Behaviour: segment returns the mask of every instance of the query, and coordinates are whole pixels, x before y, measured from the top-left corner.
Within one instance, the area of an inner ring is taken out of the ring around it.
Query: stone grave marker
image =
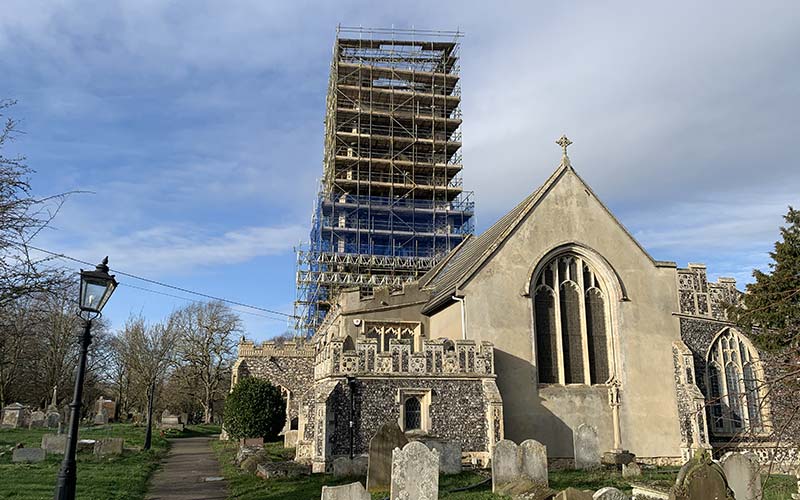
[[[360,482],[356,482],[345,485],[337,486],[323,486],[322,489],[321,500],[370,500],[371,496],[363,487]]]
[[[118,455],[122,455],[124,446],[124,438],[102,438],[97,440],[94,445],[93,451],[96,456]]]
[[[105,408],[101,408],[97,413],[94,418],[94,424],[99,425],[107,425],[109,420],[107,411]]]
[[[334,477],[340,478],[345,477],[349,477],[353,476],[353,461],[348,457],[339,457],[334,459],[332,464],[333,472]]]
[[[628,496],[624,493],[616,488],[610,487],[604,487],[594,493],[592,497],[593,500],[628,500]]]
[[[58,428],[61,423],[61,417],[60,413],[56,410],[52,411],[48,411],[46,415],[45,424],[47,428]]]
[[[461,472],[462,468],[462,447],[459,441],[443,439],[436,437],[421,437],[415,440],[422,442],[431,449],[436,449],[440,455],[440,472],[444,474],[457,474]]]
[[[728,452],[721,458],[720,462],[730,488],[734,493],[736,500],[761,500],[763,495],[758,458],[751,452],[740,453],[736,452]]]
[[[403,448],[408,442],[408,440],[396,422],[389,422],[382,425],[370,441],[367,478],[367,491],[384,491],[389,489],[391,482],[392,458],[392,453],[395,448]]]
[[[548,478],[547,469],[548,465],[546,447],[537,441],[530,439],[518,446],[511,440],[501,440],[495,447],[492,459],[492,476],[493,492],[503,494],[518,494],[528,491],[538,490],[543,494],[548,486]]]
[[[710,454],[705,450],[698,450],[693,458],[685,463],[680,470],[675,485],[670,489],[669,500],[734,500],[734,496],[728,485],[723,469],[720,465],[712,461]]]
[[[533,439],[528,439],[520,444],[518,450],[521,460],[521,472],[525,478],[537,484],[548,486],[548,463],[546,446]]]
[[[640,466],[635,462],[630,462],[632,463],[622,465],[622,476],[625,478],[632,478],[641,477],[642,473]]]
[[[39,410],[36,410],[30,414],[29,422],[28,427],[32,429],[33,428],[44,428],[46,425],[46,417],[45,413]]]
[[[421,442],[412,442],[405,445],[402,449],[398,448],[394,449],[392,453],[391,479],[390,500],[438,500],[439,462],[439,452],[434,449],[430,449]]]
[[[576,469],[588,469],[596,467],[600,465],[601,457],[598,432],[596,427],[586,424],[581,424],[576,430],[574,434],[574,445],[575,465]]]
[[[44,449],[40,448],[14,448],[12,456],[12,462],[17,463],[37,463],[42,461],[45,459],[46,453]]]
[[[56,454],[64,454],[67,441],[67,434],[44,434],[42,438],[41,448],[45,450],[47,453]]]
[[[3,410],[3,419],[0,426],[10,428],[15,428],[24,427],[28,425],[29,410],[25,406],[18,403],[13,403],[6,406]]]
[[[593,493],[589,491],[582,491],[575,488],[570,487],[560,492],[555,496],[555,500],[593,500]]]

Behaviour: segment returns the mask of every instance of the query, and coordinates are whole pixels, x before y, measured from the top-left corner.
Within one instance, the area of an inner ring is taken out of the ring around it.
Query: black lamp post
[[[91,342],[91,329],[92,321],[101,315],[101,311],[117,286],[114,276],[109,274],[108,256],[92,271],[80,271],[79,315],[84,321],[84,330],[81,338],[79,363],[77,369],[73,400],[70,404],[70,424],[65,455],[58,475],[55,496],[55,500],[74,500],[76,496],[76,454],[81,401],[88,349]]]

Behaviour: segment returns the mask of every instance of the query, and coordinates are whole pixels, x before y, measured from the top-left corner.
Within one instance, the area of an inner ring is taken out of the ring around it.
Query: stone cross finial
[[[563,154],[566,158],[567,154],[567,147],[573,143],[569,139],[565,136],[567,135],[562,135],[555,143],[561,146],[563,151]]]

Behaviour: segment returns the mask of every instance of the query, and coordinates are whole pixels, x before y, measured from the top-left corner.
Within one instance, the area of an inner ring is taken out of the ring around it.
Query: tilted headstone
[[[734,500],[734,496],[728,485],[723,469],[720,465],[712,461],[710,454],[705,450],[698,450],[693,458],[684,464],[679,471],[675,484],[670,491],[669,500]]]
[[[734,493],[736,500],[761,500],[763,496],[759,462],[757,456],[750,452],[741,453],[735,452],[728,452],[721,458],[720,463],[724,472],[730,488]]]
[[[574,443],[575,465],[576,469],[588,469],[596,467],[600,465],[601,457],[598,432],[596,427],[586,424],[581,424],[576,430],[574,434]]]
[[[356,482],[350,484],[338,486],[323,486],[322,489],[321,500],[370,500],[371,496],[363,487],[360,482]]]
[[[124,443],[124,438],[101,438],[95,442],[93,450],[94,454],[98,456],[116,455],[120,455],[123,453]]]
[[[421,442],[410,442],[401,449],[397,448],[393,450],[392,457],[390,500],[438,500],[439,462],[439,452],[429,448]]]
[[[19,463],[35,463],[43,461],[45,459],[46,453],[44,449],[40,448],[14,448],[12,456],[12,462]]]
[[[385,491],[389,489],[391,482],[392,458],[392,453],[395,448],[403,448],[408,442],[408,440],[396,422],[389,422],[382,425],[370,441],[369,448],[369,456],[367,478],[367,491]]]
[[[604,487],[594,493],[592,497],[593,500],[628,500],[628,495],[617,489],[612,487]]]
[[[59,434],[55,435],[51,434],[46,434],[42,436],[42,441],[41,448],[52,454],[64,454],[67,441],[67,434]]]
[[[579,490],[575,488],[570,487],[560,492],[555,496],[555,500],[593,500],[593,493],[589,491],[585,491]]]
[[[635,462],[630,462],[632,463],[622,465],[622,476],[625,478],[632,478],[641,477],[642,473],[640,466]]]
[[[503,439],[495,446],[492,458],[492,476],[493,492],[504,494],[517,494],[539,488],[544,490],[548,485],[548,467],[546,446],[534,440],[527,440],[518,446],[512,441]]]

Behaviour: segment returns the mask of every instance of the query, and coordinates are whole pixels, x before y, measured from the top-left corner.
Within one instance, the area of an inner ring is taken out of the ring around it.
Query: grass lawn
[[[147,481],[168,448],[168,442],[155,431],[153,437],[153,448],[148,452],[135,452],[127,450],[122,456],[99,458],[90,453],[79,453],[77,461],[77,497],[83,500],[126,500],[143,499]],[[0,429],[0,498],[8,498],[29,500],[52,499],[57,475],[63,455],[48,455],[45,461],[37,464],[11,464],[11,447],[21,442],[27,447],[40,447],[42,436],[53,431],[42,429]],[[125,447],[142,447],[144,439],[144,428],[126,424],[112,424],[107,426],[79,429],[79,439],[95,439],[103,437],[121,437],[125,439]]]
[[[212,445],[220,460],[221,466],[230,488],[230,499],[245,500],[306,500],[320,497],[321,487],[350,483],[357,479],[337,479],[328,474],[316,474],[300,478],[263,480],[238,468],[233,463],[237,448],[236,443],[216,441]],[[619,473],[605,470],[585,471],[564,470],[551,472],[549,476],[550,487],[558,491],[569,487],[596,490],[606,486],[612,486],[630,493],[631,482]],[[455,476],[440,476],[440,498],[450,500],[482,500],[508,498],[491,493],[491,482],[468,491],[450,492],[455,489],[479,483],[487,477],[477,472],[464,472]],[[791,497],[791,493],[796,492],[796,480],[788,476],[774,475],[764,480],[765,491],[764,500],[784,500]],[[669,488],[674,482],[679,468],[643,469],[643,476],[633,482],[659,487]],[[265,444],[266,450],[271,459],[276,461],[293,459],[294,450],[283,449],[282,442]],[[389,492],[379,492],[371,494],[374,500],[387,497]]]

